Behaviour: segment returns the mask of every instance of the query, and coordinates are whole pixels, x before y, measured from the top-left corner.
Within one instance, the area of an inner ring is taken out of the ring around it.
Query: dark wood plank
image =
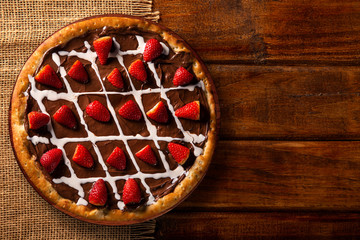
[[[217,147],[216,152],[207,174],[201,183],[188,199],[176,209],[181,210],[225,211],[237,210],[245,211],[252,210],[299,210],[360,211],[360,142],[341,141],[324,142],[248,141],[220,141]]]
[[[161,23],[172,29],[185,38],[206,61],[238,61],[243,63],[272,64],[309,64],[342,65],[358,65],[360,61],[359,57],[360,41],[360,2],[355,0],[346,2],[325,0],[319,1],[265,0],[258,1],[250,0],[225,1],[219,0],[170,0],[168,1],[154,1],[154,9],[161,12]]]
[[[336,140],[345,139],[356,140],[360,139],[360,87],[358,83],[360,78],[360,67],[298,67],[250,66],[207,64],[214,80],[220,101],[221,115],[221,128],[220,135],[221,139],[275,139]]]
[[[356,213],[266,213],[218,212],[194,212],[190,214],[186,212],[175,212],[173,211],[157,219],[156,239],[259,239],[330,239],[354,239],[360,236],[360,214]]]

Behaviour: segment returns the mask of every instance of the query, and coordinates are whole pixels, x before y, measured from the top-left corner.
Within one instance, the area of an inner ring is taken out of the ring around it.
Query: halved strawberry
[[[141,195],[140,188],[136,181],[134,179],[130,178],[125,182],[125,184],[123,190],[123,194],[122,199],[123,201],[126,205],[131,204],[136,204],[140,203],[141,199]]]
[[[108,196],[107,191],[107,189],[105,183],[103,179],[98,179],[94,184],[91,189],[89,195],[89,201],[92,205],[99,206],[103,206],[106,204]]]
[[[158,40],[154,39],[151,39],[146,42],[145,48],[143,53],[143,57],[144,61],[148,62],[153,60],[161,55],[163,51],[163,48]]]
[[[77,59],[68,72],[67,74],[73,79],[82,83],[86,83],[88,80],[88,75],[82,63],[78,60]]]
[[[111,49],[112,45],[112,40],[110,36],[106,36],[98,39],[93,42],[93,45],[96,52],[99,60],[102,65],[105,65],[107,61],[109,53]]]
[[[90,168],[93,166],[94,162],[93,158],[88,149],[83,146],[84,145],[78,144],[73,155],[72,160],[81,166],[88,168]]]
[[[173,80],[173,84],[176,86],[180,86],[185,85],[191,82],[193,78],[193,75],[184,68],[183,67],[179,67],[176,71]]]
[[[55,72],[50,65],[46,65],[41,69],[35,77],[35,79],[36,81],[45,85],[50,86],[55,88],[60,89],[63,87],[63,84]]]
[[[77,127],[77,122],[74,114],[70,108],[66,105],[63,105],[63,106],[59,108],[53,116],[54,120],[59,123],[67,127],[72,129],[76,129]]]
[[[100,101],[95,100],[86,107],[86,113],[90,116],[96,120],[103,122],[108,122],[110,119],[110,114],[107,108],[99,102]]]
[[[51,174],[56,168],[59,164],[62,159],[62,150],[57,148],[53,149],[52,149],[43,154],[41,158],[40,159],[40,164],[44,167],[47,172]]]
[[[139,159],[143,161],[152,165],[156,165],[157,164],[157,160],[155,155],[153,151],[150,146],[151,145],[148,145],[146,146],[135,154]]]
[[[138,106],[134,101],[130,100],[129,99],[119,110],[119,115],[126,119],[131,120],[135,120],[137,121],[141,119],[142,117],[141,111],[140,110]]]
[[[45,125],[49,122],[50,118],[48,115],[40,112],[34,111],[33,111],[28,114],[29,129],[38,129]]]
[[[199,120],[200,118],[200,105],[199,101],[194,101],[190,103],[189,103],[184,106],[180,108],[175,111],[175,115],[178,117],[193,120]]]
[[[148,117],[158,122],[162,123],[166,123],[168,120],[168,113],[167,109],[165,105],[162,101],[159,101],[155,106],[146,113]]]
[[[176,162],[177,162],[182,165],[183,164],[185,163],[188,158],[190,154],[190,149],[182,145],[175,143],[169,143],[168,145],[168,149],[170,153]]]
[[[125,86],[124,85],[122,77],[120,71],[116,68],[114,68],[111,73],[107,76],[108,81],[115,87],[121,89]]]
[[[129,68],[129,73],[136,79],[140,81],[145,82],[147,79],[147,74],[144,63],[140,60],[138,59],[131,64]]]
[[[123,150],[118,147],[116,147],[106,161],[109,165],[119,170],[124,170],[126,167],[126,157],[123,151]]]

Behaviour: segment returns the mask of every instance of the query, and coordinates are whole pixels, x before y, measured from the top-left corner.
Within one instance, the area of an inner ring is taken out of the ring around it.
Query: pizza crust
[[[21,169],[28,180],[31,184],[43,198],[60,210],[72,216],[82,220],[97,223],[111,225],[117,225],[130,224],[147,220],[158,216],[170,210],[178,204],[193,191],[205,174],[210,162],[215,148],[217,129],[216,109],[215,104],[213,83],[207,70],[194,51],[178,36],[169,30],[163,27],[146,20],[139,18],[121,15],[106,15],[88,18],[78,21],[59,30],[43,42],[35,51],[26,62],[17,79],[11,100],[10,111],[10,135],[15,155]],[[48,50],[56,46],[67,42],[74,38],[82,35],[88,31],[95,29],[102,28],[105,26],[110,26],[114,28],[119,28],[133,26],[145,31],[151,31],[159,34],[170,46],[174,52],[191,52],[194,57],[192,67],[194,74],[205,83],[207,100],[209,105],[210,115],[209,130],[207,136],[207,140],[205,144],[203,154],[196,158],[186,177],[175,187],[174,191],[157,200],[154,204],[132,211],[111,210],[104,208],[100,208],[92,209],[86,206],[78,205],[74,202],[68,199],[61,197],[45,177],[39,167],[35,156],[31,156],[30,152],[28,151],[30,142],[28,140],[24,125],[27,97],[25,93],[29,85],[28,75],[33,76],[40,64],[43,56]]]

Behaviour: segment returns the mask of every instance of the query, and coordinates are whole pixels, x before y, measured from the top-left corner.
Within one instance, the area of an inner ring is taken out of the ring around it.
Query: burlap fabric
[[[8,114],[9,102],[13,86],[18,73],[25,62],[35,48],[48,36],[58,29],[67,24],[82,18],[94,15],[109,13],[117,13],[141,16],[157,21],[160,13],[152,11],[152,0],[41,0],[1,0],[0,45],[0,105],[1,109],[0,116],[0,131],[1,135],[0,144],[1,155],[0,160],[0,239],[134,239],[152,239],[155,231],[155,220],[144,223],[128,226],[111,227],[89,224],[72,218],[55,209],[39,196],[26,180],[18,167],[11,148],[8,130]]]

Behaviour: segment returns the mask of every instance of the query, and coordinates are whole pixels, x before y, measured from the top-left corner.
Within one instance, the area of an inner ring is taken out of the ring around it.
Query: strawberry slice
[[[112,40],[110,36],[106,36],[98,39],[93,42],[93,45],[96,52],[99,60],[102,65],[105,65],[107,61],[109,53],[111,49],[112,45]]]
[[[55,72],[50,65],[46,65],[41,69],[35,77],[35,79],[36,81],[45,85],[50,86],[55,88],[60,89],[63,87],[63,84]]]
[[[67,74],[73,79],[82,83],[86,83],[88,80],[88,75],[82,63],[78,60],[77,59],[68,72]]]
[[[147,74],[144,63],[140,60],[138,59],[131,64],[129,68],[129,73],[136,79],[140,81],[145,82],[147,79]]]
[[[191,82],[193,78],[193,75],[184,68],[183,67],[179,67],[176,71],[173,80],[173,84],[176,86],[180,86],[185,85]]]
[[[151,39],[147,41],[144,49],[143,56],[144,61],[148,62],[158,57],[162,54],[163,50],[163,48],[158,40],[154,39]]]
[[[34,111],[33,111],[28,114],[29,129],[38,129],[44,126],[49,122],[50,118],[48,115],[40,112]]]
[[[105,183],[103,179],[98,179],[94,184],[91,189],[89,195],[89,201],[92,205],[99,206],[103,206],[106,204],[108,196],[107,189]]]
[[[72,160],[81,166],[88,168],[90,168],[93,166],[94,162],[94,161],[88,149],[86,149],[83,145],[79,144],[78,144],[73,155]]]
[[[151,145],[148,145],[146,146],[135,154],[139,159],[143,161],[152,165],[156,165],[157,164],[157,160],[155,155],[153,151],[150,146]]]
[[[90,116],[96,120],[103,122],[108,122],[110,119],[110,114],[107,108],[99,102],[100,101],[95,100],[86,107],[86,113]]]
[[[175,143],[169,143],[168,145],[168,149],[170,153],[176,162],[177,162],[182,165],[183,164],[184,164],[189,157],[190,153],[190,149],[182,145]]]
[[[62,159],[62,150],[55,148],[56,149],[52,149],[43,154],[41,158],[40,159],[40,164],[44,167],[47,172],[51,174],[56,168],[59,164]]]
[[[76,129],[77,127],[77,122],[74,114],[70,108],[66,105],[63,105],[63,106],[59,108],[53,116],[53,117],[55,120],[57,122],[67,127],[72,129]]]
[[[130,178],[125,182],[125,184],[123,189],[123,193],[122,197],[123,201],[126,205],[132,204],[136,204],[140,203],[141,199],[141,195],[140,188],[136,181],[134,179]]]
[[[153,108],[146,113],[148,117],[154,120],[155,121],[162,123],[166,123],[168,120],[168,113],[167,109],[165,105],[162,101],[159,101]]]
[[[134,101],[130,100],[129,99],[119,110],[119,115],[126,119],[131,120],[135,120],[137,121],[141,119],[142,117],[141,111],[140,110],[138,106]]]
[[[190,103],[189,103],[184,106],[180,108],[175,111],[175,115],[178,117],[193,120],[199,120],[200,118],[200,105],[199,101],[194,101]]]
[[[121,89],[125,86],[124,85],[122,77],[120,71],[116,68],[114,68],[112,72],[107,76],[108,81],[115,87]]]
[[[109,165],[119,170],[124,170],[126,167],[126,158],[124,153],[123,150],[118,147],[116,147],[106,161]]]

